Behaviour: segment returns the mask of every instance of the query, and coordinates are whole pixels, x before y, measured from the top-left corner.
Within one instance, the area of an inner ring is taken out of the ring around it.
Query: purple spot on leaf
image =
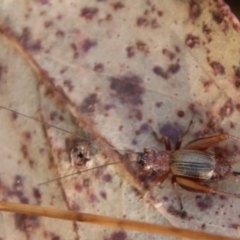
[[[142,96],[144,92],[144,88],[142,86],[142,82],[143,82],[141,78],[135,75],[130,76],[116,77],[112,77],[110,78],[111,84],[110,82],[110,87],[113,92],[113,96],[114,96],[120,99],[122,103],[128,103],[133,105],[137,105],[142,104]]]
[[[204,211],[212,208],[213,206],[213,201],[212,197],[208,196],[210,195],[201,196],[197,195],[199,196],[196,196],[196,204],[200,211]]]
[[[98,9],[94,7],[86,7],[82,9],[80,15],[82,17],[83,17],[88,20],[92,20],[94,16],[98,13]]]
[[[95,111],[95,106],[98,102],[97,95],[95,94],[89,94],[83,101],[80,107],[81,112],[84,113],[91,113]]]
[[[164,136],[166,136],[170,139],[170,143],[171,142],[174,144],[178,141],[183,131],[182,127],[177,123],[173,123],[173,124],[168,123],[164,125],[163,125],[160,130],[160,134]]]
[[[82,49],[86,52],[88,52],[91,48],[96,46],[97,44],[97,42],[93,40],[89,39],[85,39],[87,40],[84,40],[82,47]]]
[[[108,240],[127,240],[127,234],[125,232],[121,231],[115,231],[117,232],[113,232]]]

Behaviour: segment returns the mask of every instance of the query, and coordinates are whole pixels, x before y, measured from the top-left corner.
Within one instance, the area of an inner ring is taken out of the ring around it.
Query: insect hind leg
[[[230,138],[234,140],[240,141],[240,138],[233,136],[227,133],[221,133],[223,134],[219,134],[214,136],[200,138],[189,142],[184,148],[184,149],[199,150],[203,151],[207,149],[213,145],[214,144],[218,143],[218,142],[226,140]]]
[[[209,137],[200,138],[192,141],[187,144],[184,148],[184,149],[199,150],[203,151],[207,149],[212,146],[212,145],[221,141],[226,140],[230,137],[230,135],[226,133],[222,133],[224,134],[221,134]]]
[[[209,187],[209,186],[204,185],[196,181],[190,179],[179,177],[175,177],[175,180],[178,185],[189,190],[190,191],[204,193],[208,193],[222,195],[235,197],[240,198],[240,195],[238,194],[230,193],[222,191],[219,191]]]

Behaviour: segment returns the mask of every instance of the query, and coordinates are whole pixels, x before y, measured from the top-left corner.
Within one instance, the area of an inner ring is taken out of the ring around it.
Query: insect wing
[[[215,164],[216,164],[212,155],[206,152],[201,151],[189,150],[179,150],[174,152],[171,156],[172,162],[171,167],[171,171],[173,175],[199,179],[206,180],[210,180],[213,174],[213,172]]]

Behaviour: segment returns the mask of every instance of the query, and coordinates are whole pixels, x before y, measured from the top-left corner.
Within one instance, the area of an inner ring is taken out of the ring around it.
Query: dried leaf
[[[194,114],[194,125],[184,141],[225,131],[237,137],[239,110],[238,90],[239,86],[239,23],[223,1],[191,1],[182,2],[173,1],[119,2],[114,1],[62,2],[38,1],[18,6],[18,15],[10,2],[6,2],[0,6],[2,19],[1,52],[1,104],[28,115],[37,117],[73,132],[79,131],[79,124],[89,131],[98,149],[93,160],[96,164],[120,160],[122,151],[114,151],[109,144],[120,150],[142,151],[145,146],[154,149],[162,149],[150,133],[152,128],[160,135],[168,135],[173,144],[188,126],[190,120]],[[148,199],[155,209],[139,199],[144,192],[141,184],[132,173],[130,164],[117,168],[121,176],[113,174],[117,170],[111,167],[87,173],[77,178],[64,179],[61,183],[52,183],[40,188],[41,197],[34,197],[34,190],[37,184],[73,171],[70,165],[65,140],[71,136],[40,124],[16,116],[1,110],[1,138],[5,145],[0,148],[4,161],[1,175],[3,199],[48,205],[121,217],[162,222],[166,221],[156,212],[161,212],[166,219],[176,226],[194,229],[201,229],[219,234],[237,236],[239,225],[238,199],[192,193],[182,190],[182,198],[187,214],[184,218],[180,218],[175,194],[169,180],[165,182],[161,188],[155,188]],[[99,228],[89,230],[82,225],[74,224],[60,228],[48,220],[24,219],[25,225],[17,225],[23,235],[37,233],[49,238],[55,236],[72,238],[86,235],[88,239],[98,236],[114,239],[115,234],[120,234],[122,238],[135,237],[129,233],[119,232],[108,233]],[[238,184],[233,181],[224,181],[212,185],[218,189],[238,193]],[[228,141],[222,146],[229,154],[239,156],[239,142]],[[140,191],[140,196],[136,194],[124,179],[128,179]],[[8,215],[4,216],[3,221],[13,223],[13,218]],[[6,229],[7,238],[15,232]],[[138,239],[147,237],[140,235]]]

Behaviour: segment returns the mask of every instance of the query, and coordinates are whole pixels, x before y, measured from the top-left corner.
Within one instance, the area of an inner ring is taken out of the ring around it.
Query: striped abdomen
[[[213,176],[214,172],[214,168],[216,164],[215,159],[214,161],[214,156],[209,153],[201,151],[193,150],[186,150],[182,149],[184,150],[180,150],[174,151],[171,155],[171,171],[173,175],[177,176],[181,176],[191,178],[196,178],[204,180],[210,180]]]

